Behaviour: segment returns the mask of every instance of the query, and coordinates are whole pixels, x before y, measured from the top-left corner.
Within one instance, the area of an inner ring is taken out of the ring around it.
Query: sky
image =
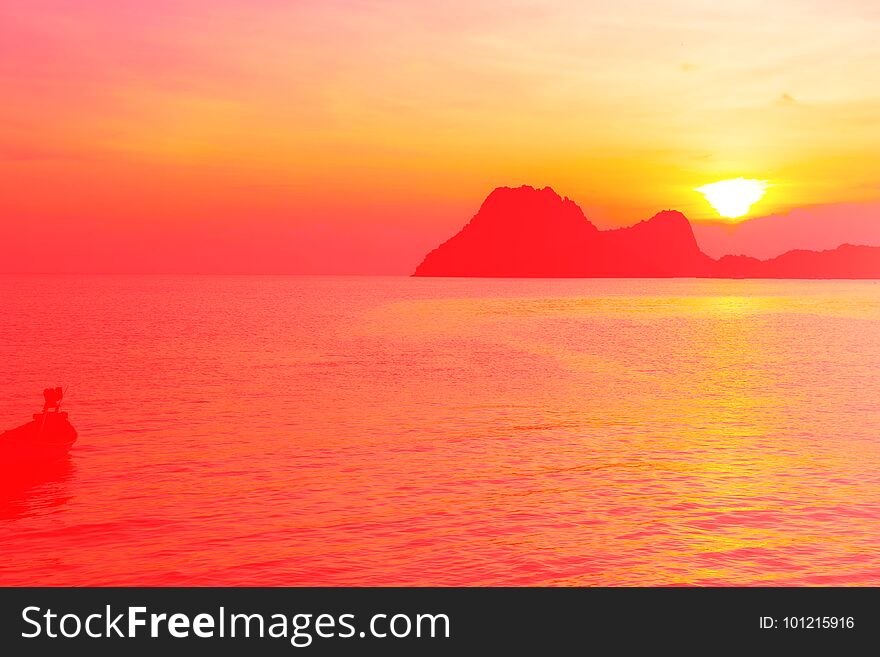
[[[737,177],[768,181],[767,192],[744,219],[821,206],[833,224],[835,205],[880,218],[880,4],[873,0],[607,1],[528,0],[408,1],[156,0],[29,0],[0,8],[0,271],[408,273],[426,252],[460,228],[495,186],[548,185],[579,203],[589,219],[602,228],[631,224],[671,207],[699,222],[720,219],[695,187]]]

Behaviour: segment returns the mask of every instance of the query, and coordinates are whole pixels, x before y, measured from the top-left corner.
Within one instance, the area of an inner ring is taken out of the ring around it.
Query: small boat
[[[63,394],[61,388],[49,389],[44,390],[45,404],[42,413],[33,414],[33,420],[16,428],[3,432],[0,436],[0,462],[4,467],[22,465],[39,465],[57,461],[65,457],[77,438],[77,432],[68,420],[68,413],[60,411],[60,404]]]

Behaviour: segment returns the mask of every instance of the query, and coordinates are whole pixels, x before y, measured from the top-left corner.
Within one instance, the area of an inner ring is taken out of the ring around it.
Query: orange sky
[[[695,187],[739,175],[771,182],[766,197],[751,209],[754,216],[821,204],[880,202],[880,5],[873,1],[743,0],[726,5],[708,0],[587,2],[554,0],[442,2],[371,1],[191,0],[185,1],[36,0],[4,8],[0,31],[0,271],[256,271],[406,273],[430,247],[462,226],[490,190],[499,185],[549,185],[580,203],[590,219],[602,227],[633,223],[666,207],[678,208],[697,221],[716,217]]]

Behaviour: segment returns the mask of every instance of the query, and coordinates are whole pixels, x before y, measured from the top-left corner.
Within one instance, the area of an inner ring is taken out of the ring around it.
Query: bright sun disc
[[[751,179],[741,178],[725,180],[705,185],[694,190],[704,195],[711,206],[717,211],[720,216],[728,218],[736,218],[744,216],[749,210],[751,206],[762,198],[768,185],[767,181]]]

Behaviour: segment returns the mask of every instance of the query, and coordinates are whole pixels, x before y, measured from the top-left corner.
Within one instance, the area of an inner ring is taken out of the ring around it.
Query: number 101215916
[[[765,616],[760,618],[760,627],[763,629],[774,629],[778,628],[787,629],[851,629],[855,627],[854,617],[848,616],[788,616],[778,619],[769,616]]]

